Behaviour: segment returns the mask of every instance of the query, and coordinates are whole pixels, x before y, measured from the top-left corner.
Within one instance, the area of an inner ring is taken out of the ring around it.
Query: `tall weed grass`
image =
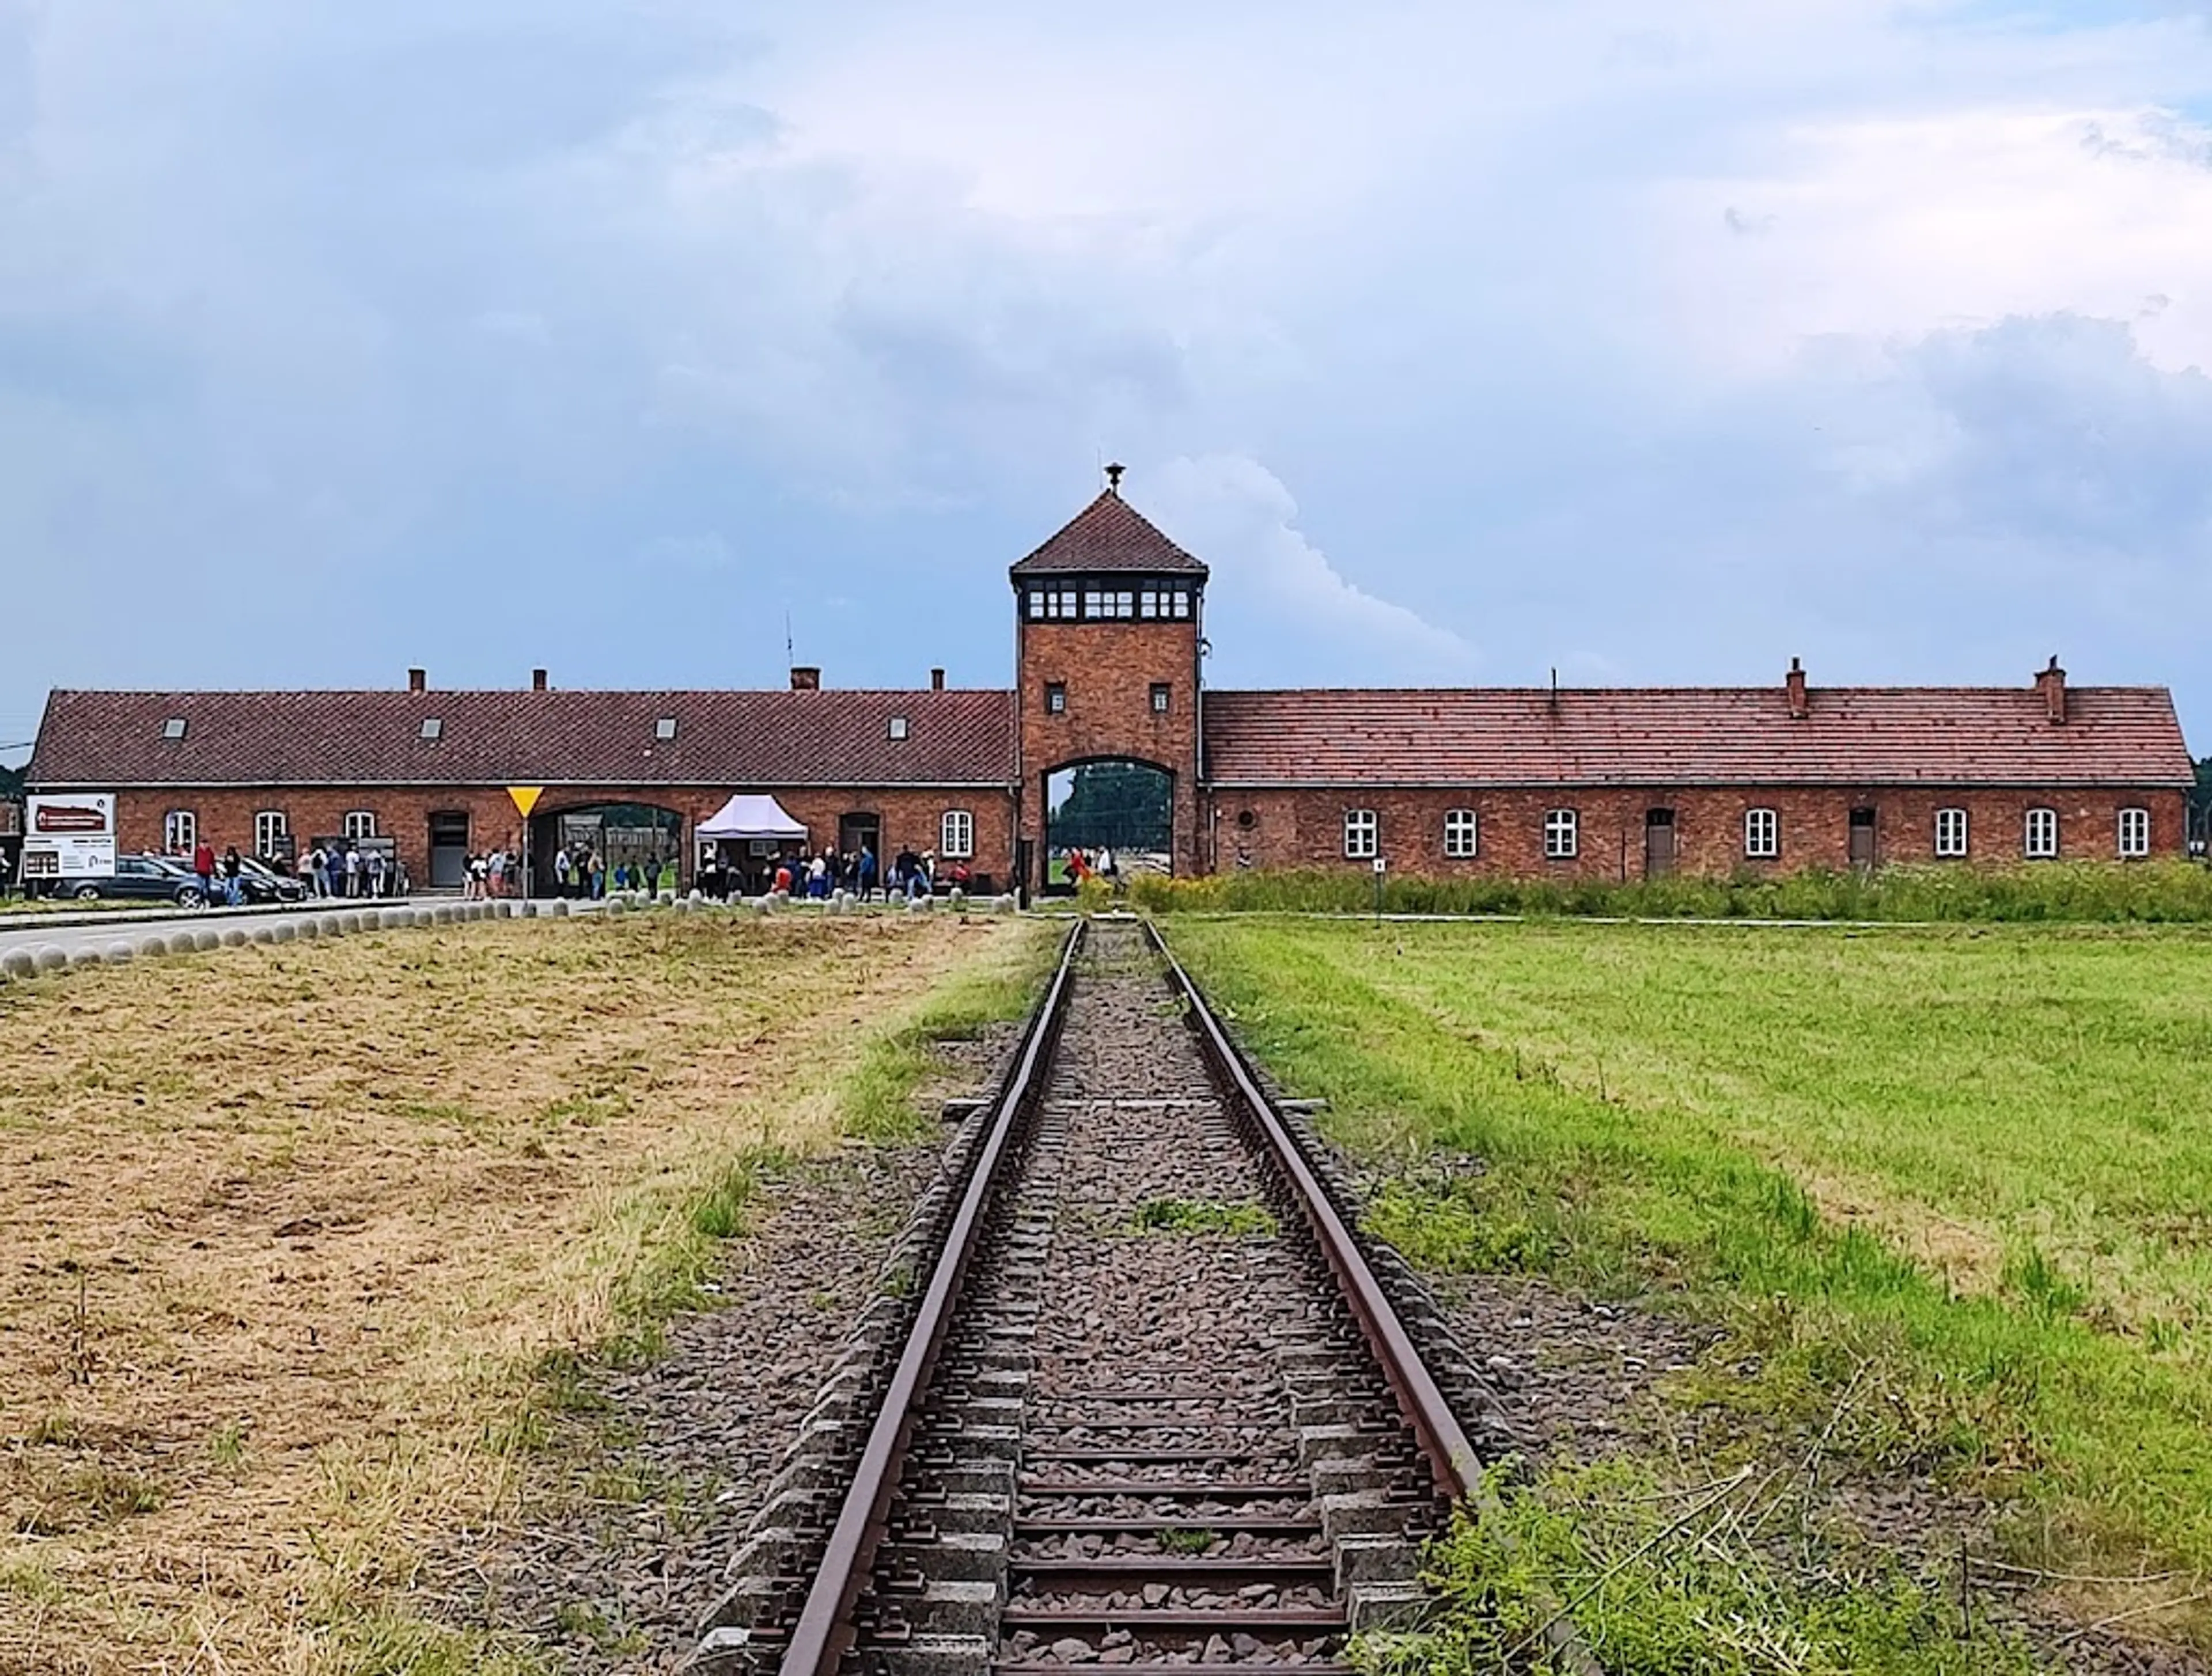
[[[1380,905],[1384,913],[1421,914],[1945,922],[2212,923],[2212,868],[2184,859],[2132,863],[2076,861],[1993,867],[1959,864],[1893,865],[1872,872],[1811,870],[1784,876],[1682,877],[1635,882],[1494,876],[1460,878],[1390,876],[1383,883]],[[1373,875],[1341,870],[1231,873],[1190,879],[1138,875],[1127,887],[1131,905],[1152,912],[1289,912],[1359,915],[1376,911]]]

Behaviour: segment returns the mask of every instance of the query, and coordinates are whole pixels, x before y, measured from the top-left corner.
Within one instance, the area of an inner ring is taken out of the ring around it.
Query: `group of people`
[[[329,847],[318,842],[295,866],[295,874],[309,895],[319,898],[348,897],[379,897],[406,894],[406,880],[395,856],[388,856],[381,847],[364,851],[349,840]],[[239,857],[234,847],[227,851],[222,861],[226,872],[232,872]],[[195,871],[204,871],[196,855]]]
[[[228,847],[219,859],[210,843],[203,840],[195,846],[191,865],[198,880],[204,902],[238,907],[245,902],[244,862],[235,847]]]
[[[640,862],[617,862],[611,870],[597,848],[580,845],[573,849],[565,844],[556,850],[552,865],[556,890],[560,896],[579,899],[602,900],[610,886],[618,891],[634,890],[657,895],[665,884],[673,884],[674,865],[654,854]]]
[[[503,847],[481,853],[472,852],[465,856],[462,879],[463,896],[466,899],[502,898],[520,892],[520,861],[519,855]]]
[[[822,900],[842,890],[863,901],[902,896],[911,898],[932,895],[939,887],[965,887],[970,877],[966,862],[956,860],[941,868],[934,851],[901,850],[885,869],[871,846],[864,843],[856,851],[807,853],[799,851],[758,859],[750,871],[715,853],[702,853],[697,882],[702,893],[717,899],[772,893]]]
[[[1069,849],[1066,860],[1066,871],[1070,880],[1079,886],[1092,877],[1100,878],[1118,891],[1121,884],[1119,868],[1111,848],[1102,846],[1093,855],[1079,847]]]

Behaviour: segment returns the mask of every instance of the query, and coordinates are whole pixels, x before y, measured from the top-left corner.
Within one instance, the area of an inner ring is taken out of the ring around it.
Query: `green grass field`
[[[2010,1553],[2023,1564],[2098,1579],[2165,1573],[2151,1584],[2075,1588],[2081,1610],[2212,1641],[2212,1612],[2202,1598],[2212,1559],[2212,933],[2179,928],[1836,928],[1388,924],[1177,918],[1170,940],[1285,1084],[1331,1100],[1335,1137],[1370,1160],[1452,1148],[1489,1163],[1465,1190],[1387,1189],[1370,1209],[1376,1226],[1431,1268],[1541,1272],[1592,1291],[1650,1296],[1727,1330],[1716,1364],[1759,1361],[1752,1379],[1694,1379],[1685,1400],[1725,1400],[1787,1425],[1823,1431],[1833,1453],[2002,1499]]]

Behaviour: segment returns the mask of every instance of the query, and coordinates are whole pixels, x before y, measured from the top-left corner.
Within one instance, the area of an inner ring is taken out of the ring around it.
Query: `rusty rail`
[[[1480,1485],[1481,1462],[1346,1224],[1306,1158],[1193,981],[1169,950],[1156,925],[1147,920],[1146,931],[1186,1003],[1204,1055],[1227,1092],[1233,1092],[1273,1162],[1285,1177],[1297,1204],[1333,1272],[1428,1464],[1440,1492],[1454,1503],[1468,1499]]]
[[[1453,1502],[1493,1505],[1492,1493],[1481,1480],[1481,1462],[1344,1219],[1237,1048],[1165,942],[1156,923],[1148,920],[1145,928],[1187,1005],[1202,1052],[1226,1090],[1233,1090],[1252,1126],[1282,1172],[1382,1372],[1402,1414],[1413,1430],[1440,1491]],[[1542,1638],[1559,1667],[1574,1676],[1606,1676],[1563,1606],[1542,1630]]]
[[[1022,1126],[1041,1096],[1043,1078],[1063,1023],[1072,965],[1088,923],[1079,920],[1070,931],[1048,993],[1030,1020],[1014,1071],[1002,1093],[882,1403],[780,1665],[780,1676],[832,1676],[854,1639],[851,1614],[884,1533],[886,1515],[898,1484],[924,1394],[960,1298],[968,1271],[1005,1162],[1015,1151]]]

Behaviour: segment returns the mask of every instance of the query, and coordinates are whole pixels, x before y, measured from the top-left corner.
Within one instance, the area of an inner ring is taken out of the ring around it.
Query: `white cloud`
[[[1835,333],[1879,338],[2063,311],[2144,322],[2137,336],[2152,362],[2168,369],[2212,362],[2212,131],[2157,108],[2057,109],[2002,106],[1796,126],[1784,133],[1759,172],[1658,185],[1648,235],[1664,272],[1669,309],[1716,366],[1767,369],[1786,361],[1807,337]],[[1767,236],[1753,240],[1721,236],[1749,204],[1758,205]]]
[[[1239,453],[1173,458],[1144,483],[1147,513],[1175,533],[1177,542],[1205,559],[1214,571],[1216,610],[1225,598],[1239,616],[1285,622],[1341,644],[1348,641],[1358,665],[1376,682],[1410,673],[1465,672],[1474,661],[1473,651],[1457,635],[1432,624],[1411,610],[1364,591],[1346,577],[1297,528],[1297,504],[1279,478],[1255,460]]]

